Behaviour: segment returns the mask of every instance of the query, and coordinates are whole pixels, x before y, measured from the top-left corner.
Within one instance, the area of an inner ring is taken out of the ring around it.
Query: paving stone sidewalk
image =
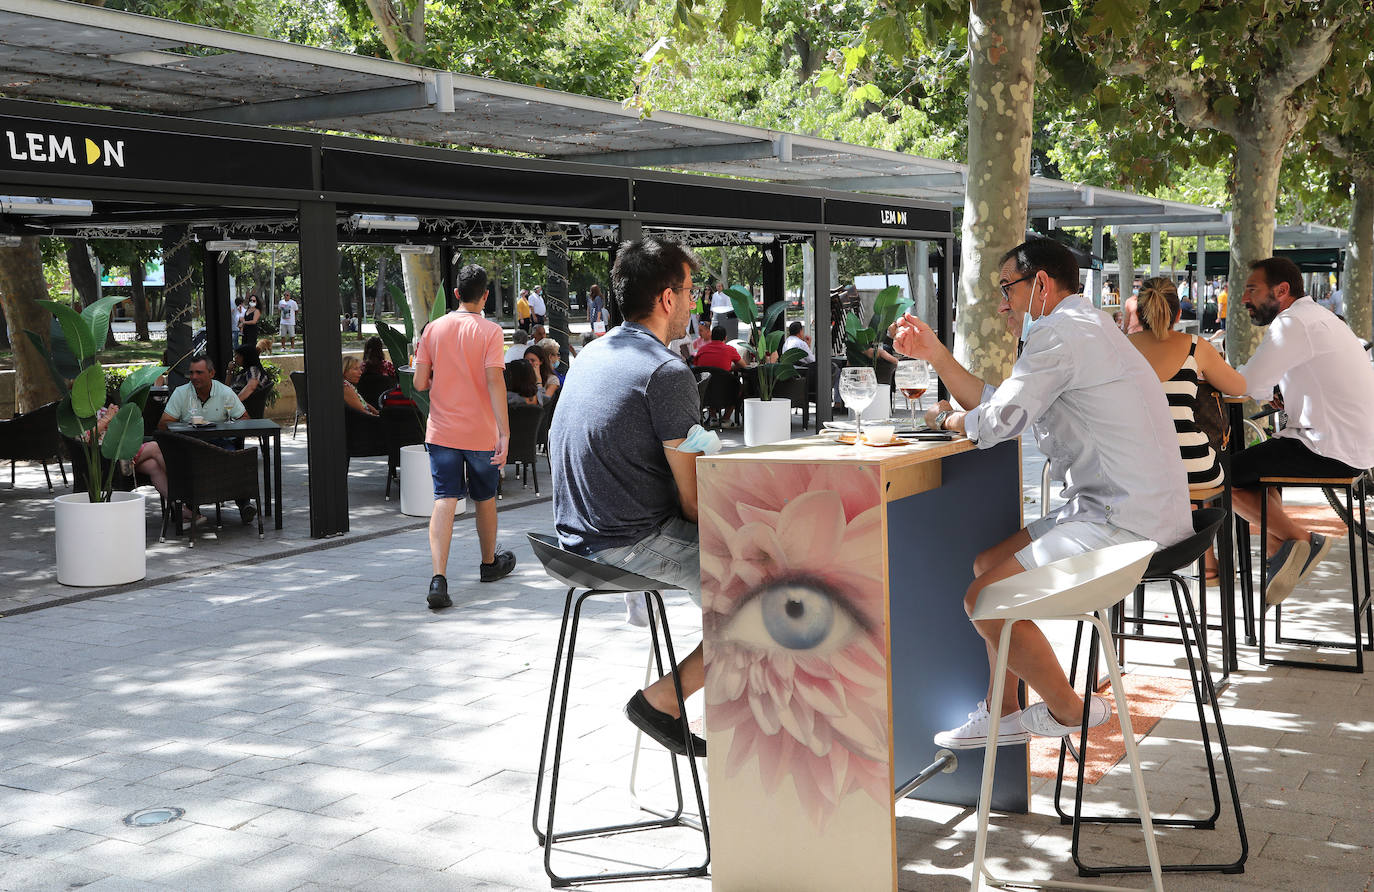
[[[0,885],[0,890],[438,889],[547,890],[529,815],[563,590],[543,574],[525,543],[524,532],[551,527],[550,507],[502,508],[502,538],[520,557],[516,573],[495,585],[476,583],[476,546],[469,519],[455,536],[451,576],[455,608],[433,614],[423,606],[429,555],[423,530],[406,530],[276,559],[272,558],[0,619]],[[1374,783],[1368,778],[1368,743],[1374,731],[1374,683],[1365,675],[1256,667],[1253,649],[1242,648],[1242,669],[1222,697],[1250,829],[1251,857],[1244,875],[1169,876],[1168,889],[1368,889],[1374,875]],[[590,601],[575,684],[561,809],[592,824],[633,817],[627,781],[634,738],[620,711],[645,674],[646,635],[624,624],[622,603]],[[967,809],[904,800],[897,820],[902,889],[967,889],[974,820]],[[1195,755],[1197,730],[1192,704],[1181,701],[1142,743],[1156,812],[1195,812],[1207,790]],[[1037,782],[1032,815],[998,816],[990,851],[997,868],[1019,877],[1073,878],[1067,831],[1054,818],[1044,782]],[[675,831],[616,839],[598,851],[619,865],[691,863],[701,857],[699,835]],[[1190,861],[1219,858],[1236,839],[1225,819],[1217,831],[1163,830],[1165,857]],[[1294,598],[1294,612],[1338,616],[1344,545]],[[1085,829],[1088,855],[1101,858],[1139,857],[1138,829]],[[1180,672],[1178,649],[1159,645],[1131,651],[1132,668],[1154,674]],[[675,637],[684,650],[700,637],[700,614],[681,596],[669,606]],[[124,816],[158,805],[185,809],[184,818],[151,828],[125,826]],[[664,802],[665,757],[647,760],[639,786],[646,800]],[[1094,803],[1130,803],[1120,768],[1091,790]],[[569,851],[558,864],[567,871],[605,865]],[[706,890],[706,879],[653,883],[657,890]],[[1135,876],[1110,883],[1141,887]]]

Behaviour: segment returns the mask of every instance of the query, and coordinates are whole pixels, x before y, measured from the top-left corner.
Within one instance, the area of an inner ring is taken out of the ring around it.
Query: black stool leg
[[[706,872],[710,856],[705,804],[695,759],[688,758],[701,817],[701,828],[706,848],[705,860],[701,865],[648,870],[609,872],[570,876],[557,874],[551,864],[554,844],[561,841],[605,836],[636,831],[686,825],[680,813],[673,817],[560,832],[554,830],[557,793],[577,634],[582,606],[588,597],[609,592],[592,589],[574,599],[575,588],[570,588],[565,601],[565,609],[556,656],[536,787],[533,824],[536,835],[544,849],[544,868],[553,887],[566,887],[586,883],[703,876]],[[662,600],[657,592],[650,592],[654,597],[674,681],[685,733],[688,727],[681,686]],[[548,808],[541,831],[539,810],[551,731],[554,745],[548,790]],[[664,662],[658,651],[657,632],[652,611],[650,617],[656,657],[661,668]],[[554,731],[554,702],[559,704],[557,723]],[[561,695],[559,690],[561,669]]]
[[[553,722],[554,705],[557,700],[559,672],[561,666],[575,589],[569,588],[565,600],[565,607],[562,619],[552,675],[548,704],[540,754],[539,768],[537,772],[532,825],[540,846],[545,844],[545,837],[541,825],[539,808],[547,760],[548,748]]]

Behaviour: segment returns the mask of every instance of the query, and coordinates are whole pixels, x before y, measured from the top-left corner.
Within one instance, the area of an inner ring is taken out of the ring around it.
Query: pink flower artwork
[[[780,463],[724,463],[715,467],[699,508],[706,669],[707,729],[734,732],[723,771],[729,778],[754,761],[770,796],[789,777],[810,820],[821,830],[843,798],[859,791],[888,806],[892,795],[888,757],[887,656],[883,612],[883,537],[877,468]]]

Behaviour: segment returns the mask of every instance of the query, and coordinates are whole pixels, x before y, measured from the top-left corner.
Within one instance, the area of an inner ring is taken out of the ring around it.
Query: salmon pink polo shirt
[[[452,448],[479,451],[495,450],[499,432],[487,386],[486,370],[490,368],[504,369],[504,341],[502,327],[478,314],[460,309],[449,313],[425,327],[416,352],[416,360],[431,366],[430,407],[425,442]]]

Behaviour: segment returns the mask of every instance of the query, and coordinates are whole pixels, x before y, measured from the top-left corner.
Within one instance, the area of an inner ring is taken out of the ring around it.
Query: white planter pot
[[[791,437],[791,402],[787,399],[775,399],[766,402],[756,398],[744,400],[744,437],[747,446],[752,446],[785,441]]]
[[[433,482],[428,454],[423,444],[403,446],[400,450],[400,510],[403,515],[418,517],[429,517],[432,513],[434,501]],[[456,511],[457,516],[465,512],[465,500],[459,500]]]
[[[58,579],[61,584],[72,586],[105,586],[123,584],[143,579],[146,575],[146,524],[144,495],[134,492],[113,492],[111,502],[90,503],[86,493],[79,492],[54,498],[56,531],[55,539]]]
[[[861,415],[865,422],[882,420],[889,418],[891,414],[890,397],[889,389],[885,386],[880,385],[878,394],[863,411]],[[849,413],[852,418],[852,408]]]

